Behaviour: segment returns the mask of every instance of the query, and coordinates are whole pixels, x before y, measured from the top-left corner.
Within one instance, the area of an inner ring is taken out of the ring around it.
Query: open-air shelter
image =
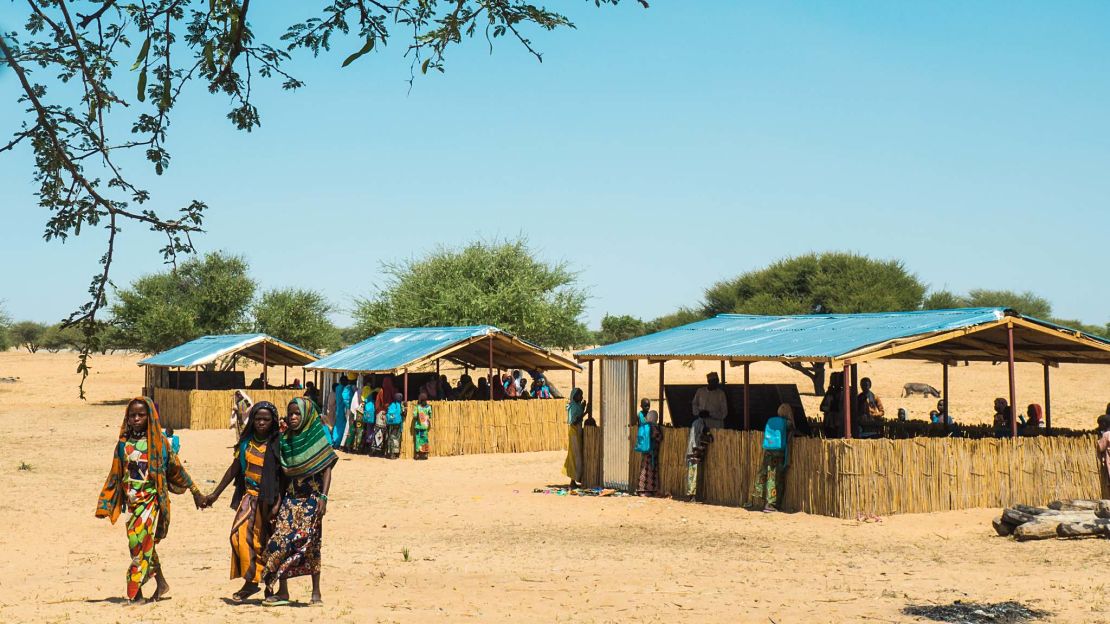
[[[301,378],[305,377],[303,367],[318,359],[311,351],[265,334],[256,333],[203,336],[142,360],[138,363],[145,368],[144,394],[153,398],[158,405],[162,421],[167,427],[200,429],[228,427],[230,411],[235,390],[247,390],[253,401],[267,400],[281,406],[304,391],[300,389],[289,389],[289,368],[302,367]],[[249,389],[245,374],[237,365],[240,359],[252,360],[262,366],[260,388]],[[272,367],[282,367],[282,386],[276,388],[269,373]]]
[[[596,481],[611,487],[626,487],[631,479],[629,425],[634,418],[638,361],[659,365],[659,396],[661,412],[665,398],[665,363],[674,360],[720,360],[722,382],[729,367],[743,367],[743,404],[734,407],[743,414],[743,431],[756,421],[749,405],[750,363],[765,361],[823,364],[830,370],[844,371],[843,431],[850,436],[857,364],[885,358],[933,361],[944,368],[943,398],[948,399],[948,368],[957,362],[978,361],[1005,362],[1008,366],[1011,409],[1017,405],[1014,362],[1037,362],[1044,366],[1044,400],[1047,419],[1051,427],[1050,369],[1064,363],[1110,363],[1110,341],[1001,308],[964,309],[866,314],[834,314],[779,316],[724,314],[710,319],[577,353],[576,360],[601,365],[601,439],[594,441]],[[866,499],[866,512],[926,511],[993,503],[1001,496],[1011,503],[1018,480],[1032,502],[1048,491],[1088,497],[1099,493],[1100,479],[1094,462],[1077,461],[1076,454],[1090,455],[1087,438],[1071,438],[1075,448],[1052,457],[1037,456],[1032,462],[1058,461],[1071,478],[1051,484],[1018,477],[1015,452],[1033,452],[1026,446],[1067,445],[1065,438],[1018,438],[1015,417],[1010,440],[928,440],[938,454],[929,460],[946,465],[956,460],[945,450],[962,443],[992,446],[999,462],[1013,469],[1006,488],[981,479],[973,496],[965,480],[937,484],[936,498],[912,504],[884,503],[877,488],[859,489],[862,475],[842,472],[848,464],[859,466],[868,461],[885,476],[887,467],[897,473],[907,466],[892,467],[866,456],[891,445],[925,443],[912,440],[804,440],[796,446],[797,455],[809,449],[814,472],[834,477],[821,484],[809,483],[808,493],[798,491],[799,462],[791,461],[793,468],[787,506],[833,515],[853,514],[855,503]],[[747,469],[758,460],[758,432],[722,432],[725,439],[737,434],[736,455],[721,458],[716,469],[736,471],[738,461]],[[745,487],[720,495],[724,502],[738,504],[746,499]],[[850,482],[855,489],[849,504],[837,496]],[[951,469],[977,474],[968,464]],[[667,434],[678,439],[686,431],[673,429]],[[951,493],[957,490],[967,495],[962,498]]]
[[[491,452],[521,452],[565,448],[565,401],[560,399],[494,400],[493,384],[499,383],[500,371],[519,369],[530,373],[557,370],[571,371],[572,378],[581,368],[573,359],[529,342],[493,326],[481,326],[396,328],[390,329],[321,359],[304,368],[319,375],[326,404],[333,385],[342,377],[352,378],[359,387],[373,377],[393,376],[395,388],[408,400],[415,399],[422,384],[433,376],[438,377],[444,364],[462,368],[464,374],[474,373],[486,377],[490,385],[489,394],[476,400],[454,401],[433,401],[434,423],[431,446],[433,455],[451,455]],[[402,445],[404,458],[412,453],[411,445]]]

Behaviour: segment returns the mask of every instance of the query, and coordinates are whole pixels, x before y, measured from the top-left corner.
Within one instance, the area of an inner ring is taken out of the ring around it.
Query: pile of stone
[[[1110,538],[1110,500],[1092,500],[1071,499],[1054,501],[1046,507],[1035,507],[1024,505],[1017,505],[1004,509],[1000,518],[994,520],[992,524],[997,533],[1002,536],[1012,536],[1019,541],[1025,541],[1064,537],[1068,538],[1098,536]]]

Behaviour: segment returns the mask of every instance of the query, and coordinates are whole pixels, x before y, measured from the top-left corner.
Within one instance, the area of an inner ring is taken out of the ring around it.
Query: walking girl
[[[231,505],[236,511],[230,534],[231,554],[231,579],[243,578],[243,586],[231,596],[235,602],[242,602],[259,591],[262,577],[262,555],[270,536],[271,511],[278,501],[280,490],[279,476],[280,468],[278,410],[272,403],[263,401],[251,406],[246,425],[234,452],[233,460],[216,488],[205,500],[206,507],[213,505],[231,482],[235,484]]]
[[[112,465],[99,497],[95,517],[108,518],[113,525],[125,508],[131,514],[126,524],[131,562],[126,574],[126,595],[133,604],[145,602],[141,587],[153,576],[156,580],[156,588],[149,599],[156,600],[163,598],[170,589],[155,547],[168,533],[170,522],[170,493],[180,494],[190,490],[198,510],[204,506],[204,497],[182,465],[163,432],[156,407],[151,399],[139,396],[128,404],[113,455]]]

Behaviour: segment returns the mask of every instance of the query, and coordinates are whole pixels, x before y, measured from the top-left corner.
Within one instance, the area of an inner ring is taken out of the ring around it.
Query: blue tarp
[[[317,357],[307,350],[274,338],[266,334],[230,334],[205,336],[183,344],[140,361],[139,365],[174,367],[189,367],[200,366],[213,362],[218,358],[230,355],[246,349],[251,351],[247,356],[260,361],[261,346],[262,342],[273,347],[267,355],[268,363],[282,365],[301,365],[314,361]]]
[[[766,358],[833,359],[869,346],[911,337],[955,330],[998,321],[1007,314],[1004,308],[968,308],[963,309],[861,314],[837,314],[778,316],[727,314],[652,334],[580,352],[575,355],[586,359],[604,357],[712,357],[741,359]]]

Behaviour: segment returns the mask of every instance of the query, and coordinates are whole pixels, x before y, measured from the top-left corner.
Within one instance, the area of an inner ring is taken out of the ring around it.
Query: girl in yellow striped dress
[[[242,602],[259,591],[263,568],[261,555],[270,535],[270,515],[279,498],[279,478],[280,462],[278,438],[280,434],[277,424],[277,408],[270,402],[262,401],[251,406],[247,423],[236,447],[234,458],[217,487],[205,500],[209,506],[215,502],[230,483],[235,482],[235,487],[231,507],[236,510],[230,537],[231,551],[231,578],[243,578],[244,584],[231,598],[237,602]]]

